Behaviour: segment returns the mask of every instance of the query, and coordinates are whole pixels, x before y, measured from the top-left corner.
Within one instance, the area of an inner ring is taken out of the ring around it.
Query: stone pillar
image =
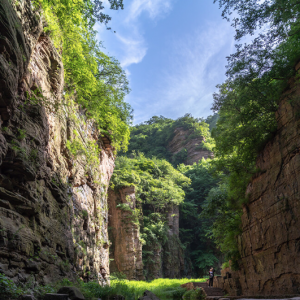
[[[139,226],[137,216],[136,206],[135,187],[125,187],[117,191],[109,190],[108,196],[109,212],[109,238],[112,243],[110,250],[110,257],[111,261],[110,266],[110,273],[119,272],[125,274],[128,280],[143,280],[142,246],[139,237]]]

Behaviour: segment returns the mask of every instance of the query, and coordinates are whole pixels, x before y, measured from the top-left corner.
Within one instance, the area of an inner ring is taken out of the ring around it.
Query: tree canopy
[[[131,141],[126,155],[130,156],[132,151],[139,151],[143,153],[148,157],[156,157],[161,159],[165,159],[172,163],[175,167],[179,164],[184,162],[186,156],[182,153],[175,155],[168,150],[168,145],[175,135],[175,129],[180,128],[189,131],[189,135],[186,141],[186,143],[191,139],[199,137],[204,137],[205,141],[200,144],[199,148],[211,150],[213,146],[213,141],[210,134],[209,125],[201,118],[194,118],[191,114],[187,114],[175,120],[163,117],[164,116],[154,116],[149,120],[142,123],[131,128]]]

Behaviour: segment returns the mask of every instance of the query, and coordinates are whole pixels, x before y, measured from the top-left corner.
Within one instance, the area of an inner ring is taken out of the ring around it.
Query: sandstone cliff
[[[192,165],[195,161],[196,163],[203,158],[207,159],[208,158],[213,157],[213,153],[210,151],[203,148],[202,144],[204,140],[204,137],[193,137],[193,132],[180,127],[174,130],[174,135],[173,139],[169,142],[168,146],[168,150],[173,154],[173,158],[181,154],[185,156],[184,161],[185,164]]]
[[[289,89],[285,93],[276,115],[278,129],[274,138],[267,144],[259,155],[257,161],[257,167],[262,171],[252,179],[247,189],[247,193],[249,197],[249,203],[244,208],[242,219],[243,232],[239,239],[239,250],[241,257],[240,265],[241,269],[237,272],[232,272],[232,278],[226,279],[218,278],[219,287],[224,287],[231,295],[291,295],[300,293],[300,202],[299,192],[300,158],[300,141],[299,130],[300,126],[299,113],[299,100],[300,88],[297,82],[291,80]]]
[[[125,187],[116,192],[110,189],[108,194],[109,208],[109,220],[108,224],[109,228],[109,237],[112,243],[110,250],[110,260],[111,258],[110,269],[111,273],[118,272],[125,274],[128,280],[144,280],[143,272],[142,251],[142,245],[140,241],[140,234],[138,220],[133,213],[136,208],[135,187]]]
[[[17,281],[24,282],[31,280],[46,284],[66,277],[73,278],[76,274],[86,280],[95,279],[106,282],[109,271],[109,245],[107,227],[108,212],[106,195],[108,183],[114,168],[114,158],[109,142],[84,115],[72,101],[66,102],[63,96],[63,66],[60,57],[49,38],[43,31],[42,15],[33,11],[29,0],[18,2],[16,8],[7,0],[1,0],[0,5],[1,14],[0,25],[1,38],[0,45],[0,114],[1,118],[0,149],[0,271]],[[99,165],[89,159],[82,153],[73,154],[69,151],[74,141],[83,145],[92,152]]]

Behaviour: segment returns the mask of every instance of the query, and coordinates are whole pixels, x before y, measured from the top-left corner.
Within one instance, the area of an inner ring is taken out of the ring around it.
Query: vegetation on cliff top
[[[228,58],[227,75],[228,79],[219,88],[219,92],[214,95],[214,102],[213,109],[219,112],[220,118],[213,133],[216,143],[214,151],[217,158],[216,167],[220,170],[229,173],[229,196],[236,204],[245,202],[245,190],[250,178],[255,172],[255,162],[258,152],[276,130],[275,114],[281,96],[289,80],[295,73],[294,67],[300,56],[300,21],[299,17],[300,11],[299,1],[293,0],[251,1],[232,0],[219,0],[220,7],[223,7],[223,16],[229,19],[231,12],[235,12],[232,23],[236,30],[236,40],[240,41],[243,36],[257,34],[252,43],[244,45],[240,44],[236,45],[236,52]]]
[[[101,51],[101,45],[96,38],[96,31],[93,29],[96,21],[107,24],[110,17],[102,12],[103,7],[101,1],[80,0],[75,2],[71,0],[65,0],[61,1],[53,0],[37,0],[33,1],[36,8],[41,7],[45,18],[45,30],[50,36],[59,52],[61,53],[64,67],[65,81],[65,86],[64,91],[66,100],[73,99],[85,109],[87,116],[95,121],[101,132],[107,134],[112,138],[113,146],[118,150],[122,149],[126,151],[129,138],[129,125],[131,121],[131,108],[124,100],[125,95],[129,92],[128,82],[124,71],[116,59],[108,56]],[[109,0],[112,9],[123,8],[122,0]]]
[[[168,149],[168,145],[175,135],[175,129],[180,128],[184,130],[188,130],[190,134],[186,142],[192,139],[200,138],[204,137],[205,139],[198,147],[202,149],[210,150],[211,151],[214,145],[214,142],[210,134],[209,125],[201,118],[195,118],[190,114],[186,114],[186,115],[175,120],[163,117],[154,116],[149,120],[142,123],[131,128],[131,138],[129,146],[129,150],[126,155],[130,156],[132,151],[139,151],[145,154],[148,158],[155,157],[167,160],[172,163],[175,167],[179,164],[184,162],[186,158],[186,151],[181,151],[174,156]]]

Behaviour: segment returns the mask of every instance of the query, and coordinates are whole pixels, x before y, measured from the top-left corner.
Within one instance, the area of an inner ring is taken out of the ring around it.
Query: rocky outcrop
[[[173,139],[169,142],[168,146],[168,150],[173,154],[173,159],[175,159],[176,155],[184,157],[184,164],[190,165],[196,162],[196,163],[203,158],[207,159],[208,158],[213,157],[213,153],[210,151],[203,148],[202,144],[204,140],[204,137],[193,137],[193,131],[187,130],[183,128],[179,127],[174,130],[174,135]]]
[[[85,280],[96,279],[103,282],[107,281],[106,273],[109,273],[109,263],[107,223],[108,216],[106,191],[114,166],[114,159],[111,147],[107,142],[107,138],[101,138],[101,134],[72,101],[66,102],[63,96],[63,66],[60,57],[49,38],[43,31],[43,19],[39,12],[33,12],[30,1],[17,2],[14,8],[9,0],[1,0],[0,5],[1,16],[0,23],[0,84],[1,88],[0,101],[1,130],[0,135],[0,271],[19,282],[34,281],[45,284],[59,280],[64,277],[73,278],[76,274]],[[70,150],[74,141],[85,146],[86,150],[92,145],[90,151],[101,150],[100,154],[96,151],[93,155],[97,161],[91,161],[81,153],[73,154]]]
[[[168,238],[166,242],[163,246],[162,259],[162,272],[164,278],[181,278],[181,274],[183,273],[184,267],[184,258],[182,246],[179,237],[179,207],[176,205],[171,205],[166,209],[165,214],[167,219],[168,229],[168,233],[167,231]]]
[[[108,196],[109,210],[109,237],[112,243],[110,250],[110,257],[111,261],[110,266],[111,273],[116,272],[122,273],[126,275],[127,279],[132,280],[143,280],[142,246],[140,239],[140,235],[136,207],[135,187],[125,187],[117,191],[109,190]]]
[[[241,271],[231,273],[231,278],[222,280],[225,288],[230,294],[257,295],[291,295],[300,293],[300,192],[300,185],[299,181],[300,175],[300,136],[299,132],[300,124],[299,113],[300,109],[299,100],[300,89],[297,81],[290,81],[290,89],[286,91],[276,114],[278,129],[274,138],[267,144],[259,155],[257,161],[257,166],[261,171],[252,180],[247,189],[247,193],[249,197],[249,204],[245,206],[242,221],[243,232],[239,239],[239,249],[241,257],[240,265]]]

